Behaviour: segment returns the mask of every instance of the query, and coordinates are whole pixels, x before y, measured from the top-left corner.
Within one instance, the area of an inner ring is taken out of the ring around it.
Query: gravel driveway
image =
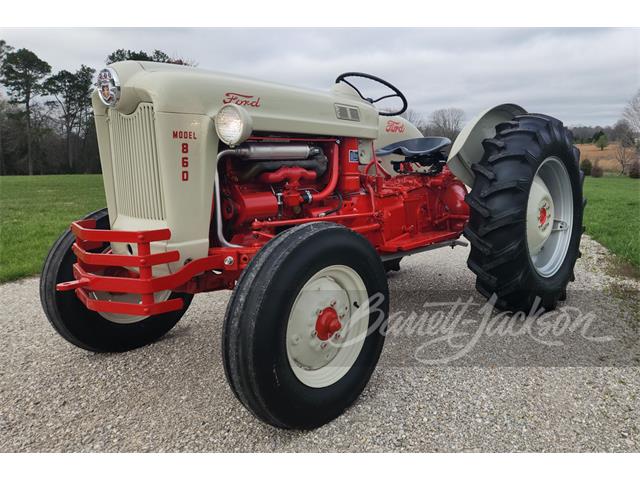
[[[228,292],[197,295],[189,311],[173,331],[154,345],[123,354],[92,354],[73,347],[53,332],[39,306],[37,278],[1,285],[0,388],[0,451],[488,451],[638,451],[640,446],[640,349],[638,339],[638,282],[609,275],[610,255],[587,236],[567,303],[573,312],[592,313],[588,324],[553,332],[549,323],[537,324],[535,332],[502,335],[490,333],[474,305],[451,338],[451,330],[423,333],[405,330],[390,333],[378,368],[362,397],[343,416],[314,432],[283,432],[261,424],[242,408],[226,385],[220,357],[220,334]],[[448,303],[474,296],[474,277],[466,268],[467,247],[429,252],[403,260],[403,271],[391,274],[392,314],[390,325],[402,326],[410,311],[436,307],[423,307],[424,300]]]

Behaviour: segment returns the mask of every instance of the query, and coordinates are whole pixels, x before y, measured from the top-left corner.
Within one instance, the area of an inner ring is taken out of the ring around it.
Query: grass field
[[[69,225],[71,221],[78,219],[87,213],[106,206],[101,175],[54,175],[56,176],[12,177],[0,177],[0,283],[39,273],[46,255],[53,242]]]
[[[586,177],[583,191],[588,201],[585,213],[584,223],[587,233],[614,253],[634,266],[637,270],[640,266],[640,180],[619,176],[607,176],[599,178]]]
[[[101,177],[97,175],[80,175],[70,176],[61,175],[57,176],[17,177],[0,177],[0,283],[39,273],[45,256],[54,241],[72,221],[105,206]],[[585,191],[588,201],[584,222],[588,233],[623,259],[635,266],[636,270],[640,267],[640,181],[618,176],[606,176],[598,179],[587,177],[585,184]]]

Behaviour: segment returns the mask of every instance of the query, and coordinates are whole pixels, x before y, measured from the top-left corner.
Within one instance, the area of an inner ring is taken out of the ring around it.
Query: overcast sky
[[[30,49],[51,64],[54,71],[61,69],[75,70],[81,63],[100,69],[109,53],[118,48],[149,51],[159,48],[167,53],[196,61],[200,67],[301,86],[327,89],[338,74],[345,71],[362,71],[383,77],[400,88],[407,97],[411,108],[425,115],[438,108],[457,107],[464,110],[468,119],[484,108],[504,102],[519,103],[528,110],[553,115],[570,125],[587,124],[612,124],[618,119],[625,104],[640,87],[640,29],[436,29],[238,29],[5,29],[0,29],[0,36],[11,45]]]

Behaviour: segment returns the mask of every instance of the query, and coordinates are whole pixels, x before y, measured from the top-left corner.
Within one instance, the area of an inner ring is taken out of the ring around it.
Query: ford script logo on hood
[[[235,104],[241,106],[246,106],[258,108],[260,107],[260,97],[256,97],[252,95],[247,95],[238,93],[230,92],[226,92],[223,99],[223,104]]]
[[[405,131],[405,127],[403,123],[398,121],[389,120],[386,125],[385,131],[389,133],[402,133]]]

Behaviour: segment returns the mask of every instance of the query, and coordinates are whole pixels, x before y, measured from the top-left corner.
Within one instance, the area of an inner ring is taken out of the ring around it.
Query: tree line
[[[95,69],[81,64],[76,71],[61,70],[53,74],[51,65],[26,48],[15,49],[0,39],[0,84],[7,90],[8,98],[0,91],[0,175],[68,173],[100,173],[100,167],[96,134],[91,109],[91,94]],[[620,119],[612,126],[579,126],[571,128],[576,144],[592,143],[603,149],[611,142],[616,142],[615,153],[624,174],[627,165],[637,159],[640,147],[640,89],[623,110]],[[461,131],[465,116],[464,110],[456,108],[435,109],[428,117],[410,109],[402,115],[412,123],[426,136],[442,136],[454,140]],[[150,61],[194,66],[195,61],[172,57],[159,49],[151,52],[117,49],[104,60],[106,64],[127,60]]]
[[[457,108],[445,108],[435,110],[427,117],[414,110],[410,109],[404,112],[401,116],[416,126],[424,136],[437,136],[449,138],[453,142],[460,132],[463,126],[465,115],[464,110]]]
[[[633,166],[634,171],[639,170],[640,154],[640,89],[628,102],[621,113],[620,119],[612,126],[578,126],[570,128],[575,144],[593,144],[602,150],[613,143],[613,157],[619,164],[621,174],[628,174]],[[413,110],[407,110],[402,116],[415,125],[426,136],[440,136],[450,138],[453,142],[462,129],[465,114],[463,110],[455,108],[436,109],[428,118]]]
[[[100,167],[96,133],[91,108],[91,96],[95,69],[81,64],[76,71],[63,70],[53,73],[50,64],[26,48],[16,49],[0,39],[0,85],[6,88],[7,98],[0,92],[0,175],[25,175],[63,173],[100,173]],[[111,53],[106,59],[107,64],[129,59],[188,65],[195,65],[192,61],[172,57],[159,50],[149,52],[120,49]]]
[[[613,142],[613,157],[619,165],[620,174],[627,174],[636,178],[640,177],[640,88],[628,102],[622,111],[621,118],[612,126],[601,127],[597,126],[579,126],[571,129],[574,137],[574,142],[578,144],[593,144],[601,150]],[[584,159],[583,171],[591,170],[591,164],[588,159]],[[597,165],[594,165],[594,173],[597,169]]]

